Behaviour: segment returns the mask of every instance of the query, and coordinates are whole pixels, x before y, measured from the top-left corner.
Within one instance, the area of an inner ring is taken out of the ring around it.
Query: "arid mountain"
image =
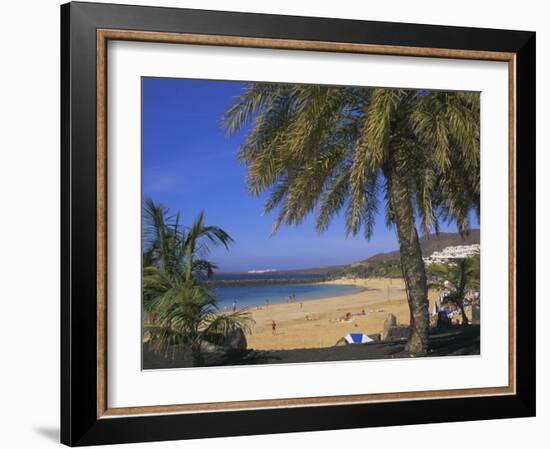
[[[440,251],[446,247],[451,246],[480,244],[480,233],[479,229],[473,229],[466,235],[462,236],[458,233],[446,233],[432,234],[428,237],[422,237],[420,241],[423,254],[426,258],[436,251]],[[372,262],[380,262],[392,260],[399,260],[399,250],[388,252],[375,254],[367,259],[346,265],[332,266],[298,270],[286,270],[282,272],[295,273],[319,274],[322,275],[331,274],[344,271],[352,267],[360,266]]]
[[[478,228],[470,231],[468,235],[461,236],[459,233],[439,233],[439,235],[433,234],[427,237],[423,237],[420,241],[423,255],[425,257],[429,256],[436,251],[440,251],[446,247],[451,246],[480,244],[480,232]],[[390,252],[377,254],[365,260],[371,262],[375,261],[392,260],[399,259],[399,251],[397,250]]]

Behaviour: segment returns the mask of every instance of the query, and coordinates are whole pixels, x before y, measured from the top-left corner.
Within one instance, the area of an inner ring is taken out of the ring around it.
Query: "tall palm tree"
[[[143,300],[144,309],[153,319],[144,327],[153,349],[166,354],[176,345],[187,344],[191,349],[195,365],[201,363],[201,346],[203,341],[216,342],[237,328],[248,330],[249,317],[246,311],[229,314],[217,314],[216,300],[207,286],[198,282],[212,276],[217,265],[206,259],[212,245],[223,245],[226,249],[233,242],[232,238],[219,227],[205,225],[205,215],[201,212],[189,229],[180,224],[180,212],[171,215],[169,210],[150,199],[146,199],[144,207]]]
[[[455,221],[460,232],[468,231],[470,210],[479,210],[479,95],[475,93],[397,89],[253,83],[248,85],[243,93],[227,111],[222,123],[231,134],[247,128],[247,136],[239,151],[239,158],[247,167],[247,186],[252,194],[258,195],[265,191],[270,192],[264,212],[278,211],[273,228],[275,232],[282,223],[293,225],[301,223],[309,213],[316,211],[316,226],[319,233],[326,230],[332,217],[344,209],[348,234],[355,235],[362,229],[367,240],[371,237],[380,201],[384,199],[388,226],[395,225],[400,247],[402,270],[406,285],[410,314],[411,331],[407,348],[413,355],[426,353],[429,327],[426,276],[418,235],[417,223],[427,235],[432,229],[438,231],[440,220]]]

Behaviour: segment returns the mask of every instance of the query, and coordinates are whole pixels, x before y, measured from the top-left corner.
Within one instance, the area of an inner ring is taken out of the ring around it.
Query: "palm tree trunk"
[[[427,353],[428,347],[429,316],[428,309],[426,273],[414,217],[413,207],[407,191],[406,185],[401,176],[394,174],[390,181],[390,197],[397,230],[400,248],[400,258],[407,292],[407,296],[410,312],[410,332],[406,350],[415,355],[423,355]]]
[[[468,319],[465,312],[464,308],[464,304],[465,288],[467,279],[466,264],[466,259],[461,259],[459,263],[460,273],[460,278],[457,292],[459,304],[460,309],[462,317],[462,324],[468,324]]]
[[[463,303],[462,303],[460,307],[462,318],[462,324],[464,325],[468,325],[469,323],[469,321],[467,315],[466,315]]]

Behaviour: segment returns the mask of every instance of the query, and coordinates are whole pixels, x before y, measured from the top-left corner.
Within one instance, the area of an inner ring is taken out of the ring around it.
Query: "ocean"
[[[266,281],[288,279],[290,283],[283,283],[225,286],[218,286],[213,288],[220,310],[231,309],[233,302],[236,302],[238,309],[252,307],[265,306],[267,301],[270,304],[284,303],[288,302],[290,295],[295,295],[295,301],[298,302],[360,292],[360,288],[352,285],[318,284],[322,279],[320,275],[302,274],[269,273],[257,274],[220,274],[215,276],[213,280],[231,280],[235,281],[250,280],[262,280]],[[301,283],[292,283],[293,278]],[[309,280],[313,283],[302,283]]]
[[[312,282],[320,281],[324,279],[324,275],[306,273],[282,272],[267,272],[263,273],[215,273],[212,279],[214,281],[251,281],[288,280],[304,281],[309,280]]]

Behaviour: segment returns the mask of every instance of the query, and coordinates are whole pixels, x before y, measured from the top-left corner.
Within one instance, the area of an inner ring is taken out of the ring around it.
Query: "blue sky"
[[[173,210],[180,210],[184,224],[190,224],[200,211],[205,211],[207,224],[220,226],[236,240],[230,249],[215,248],[209,257],[225,272],[273,268],[278,270],[316,267],[348,263],[364,259],[376,253],[397,249],[395,230],[386,229],[382,206],[371,241],[367,242],[361,235],[346,238],[343,216],[335,217],[327,232],[319,236],[315,230],[313,216],[297,227],[283,226],[274,236],[270,236],[274,215],[266,216],[262,215],[264,199],[251,196],[245,189],[246,168],[236,160],[236,154],[245,134],[228,137],[220,125],[221,116],[243,89],[243,83],[234,82],[156,78],[143,78],[143,146],[142,151],[143,193]],[[445,227],[441,230],[456,231],[453,227]]]

